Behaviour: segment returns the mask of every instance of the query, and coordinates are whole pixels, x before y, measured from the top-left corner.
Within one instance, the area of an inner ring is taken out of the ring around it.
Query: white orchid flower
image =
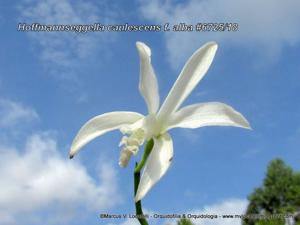
[[[135,198],[136,202],[142,199],[153,186],[165,173],[168,169],[172,161],[173,155],[173,148],[172,139],[168,132],[170,129],[179,127],[184,128],[196,128],[206,126],[232,126],[246,128],[250,128],[248,121],[238,112],[226,104],[215,102],[193,104],[179,109],[184,101],[203,77],[210,66],[217,50],[217,44],[214,42],[208,42],[194,53],[186,63],[176,81],[159,110],[159,96],[157,79],[151,63],[151,50],[147,45],[141,42],[137,42],[136,44],[140,59],[140,76],[139,89],[141,94],[146,102],[149,114],[145,116],[137,112],[119,111],[106,113],[95,117],[88,121],[79,131],[72,144],[70,152],[70,159],[86,144],[95,138],[107,132],[114,130],[119,129],[124,135],[120,143],[123,147],[121,151],[119,163],[120,167],[126,167],[132,155],[137,153],[140,147],[145,141],[154,140],[154,146],[146,162],[141,178]]]

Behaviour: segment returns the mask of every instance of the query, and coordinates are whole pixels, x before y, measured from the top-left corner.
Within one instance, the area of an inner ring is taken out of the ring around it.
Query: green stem
[[[134,171],[135,172],[140,172],[146,162],[147,159],[149,155],[150,154],[153,147],[154,143],[153,139],[150,139],[145,146],[144,153],[142,157],[142,158],[141,162],[137,165]]]
[[[148,225],[148,223],[146,219],[144,217],[144,213],[143,215],[141,200],[137,202],[135,202],[135,205],[136,213],[139,223],[142,225]],[[136,172],[135,170],[134,175],[134,192],[136,195],[137,190],[140,180],[140,171]],[[137,167],[137,162],[136,165]]]
[[[153,147],[154,143],[153,139],[151,139],[146,145],[145,147],[143,156],[141,162],[138,164],[137,162],[136,164],[134,172],[134,194],[135,196],[140,182],[140,172],[143,167],[144,166],[149,155]],[[142,225],[148,225],[148,223],[144,216],[142,209],[142,205],[141,200],[137,202],[135,202],[135,204],[136,214],[138,218],[139,223]]]

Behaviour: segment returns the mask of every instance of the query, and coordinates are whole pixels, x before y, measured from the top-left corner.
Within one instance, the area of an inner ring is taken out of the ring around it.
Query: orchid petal
[[[173,145],[172,140],[169,134],[166,133],[157,138],[154,139],[154,145],[152,150],[147,160],[137,191],[135,198],[136,202],[142,199],[152,187],[165,173],[169,167],[173,158]]]
[[[71,159],[85,144],[86,144],[95,138],[108,132],[117,129],[121,128],[123,126],[130,125],[143,118],[144,116],[138,113],[133,112],[121,111],[112,112],[99,115],[91,119],[86,123],[82,127],[77,134],[72,143],[69,155]]]
[[[244,128],[251,129],[249,123],[242,114],[236,111],[231,107],[225,104],[217,102],[210,102],[208,103],[203,103],[191,105],[185,107],[176,112],[171,118],[169,122],[168,129],[176,127],[187,128],[196,128],[206,126],[231,126]]]
[[[158,114],[158,118],[162,121],[165,121],[168,116],[177,110],[183,102],[188,96],[198,83],[204,76],[211,64],[215,55],[217,48],[217,44],[214,42],[208,42],[203,46],[196,51],[189,59],[183,68],[180,74],[169,93],[160,110]]]
[[[140,76],[139,89],[141,94],[146,102],[149,114],[154,114],[157,112],[159,105],[159,95],[157,79],[153,68],[151,62],[151,51],[149,47],[145,44],[141,42],[137,42],[136,44],[137,48],[140,58]]]

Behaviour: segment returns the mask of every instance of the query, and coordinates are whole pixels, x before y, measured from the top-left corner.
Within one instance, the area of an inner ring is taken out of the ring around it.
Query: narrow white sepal
[[[154,114],[157,112],[159,105],[159,95],[158,84],[156,76],[153,68],[151,62],[151,51],[149,47],[145,44],[141,42],[137,42],[136,44],[137,48],[140,58],[140,73],[139,90],[145,101],[148,109],[149,114]]]
[[[246,128],[247,129],[251,129],[250,125],[246,118],[242,114],[238,112],[230,106],[223,103],[215,102],[210,102],[208,103],[202,103],[191,105],[184,107],[172,115],[171,119],[169,120],[168,129],[177,127],[184,128],[196,128],[206,126],[230,126]]]
[[[71,158],[86,144],[95,138],[108,132],[116,129],[120,129],[123,126],[129,125],[134,123],[144,117],[143,115],[135,112],[118,111],[116,112],[112,112],[103,114],[95,117],[91,119],[86,123],[82,127],[77,134],[72,143],[69,154],[70,158]]]
[[[165,100],[158,113],[159,120],[164,121],[174,112],[176,111],[204,76],[211,64],[215,55],[217,48],[217,44],[214,42],[208,42],[196,51],[189,59],[186,63],[177,79]]]
[[[154,138],[154,145],[145,165],[145,168],[141,177],[140,181],[135,198],[136,202],[142,199],[148,192],[159,180],[167,171],[172,161],[173,157],[173,145],[172,140],[169,134],[165,133],[158,138]]]

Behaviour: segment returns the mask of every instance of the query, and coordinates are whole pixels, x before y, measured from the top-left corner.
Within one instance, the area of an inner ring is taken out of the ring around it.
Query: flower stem
[[[140,182],[140,172],[143,167],[144,166],[149,155],[153,147],[154,143],[153,139],[151,139],[146,145],[145,147],[143,156],[141,162],[138,164],[137,162],[136,164],[134,172],[134,194],[135,196]],[[148,223],[144,216],[142,209],[142,205],[141,200],[137,202],[135,202],[136,213],[138,220],[141,225],[148,225]]]
[[[135,205],[137,218],[140,224],[143,225],[148,225],[148,223],[146,219],[144,217],[144,213],[143,215],[141,200],[137,202],[135,202]],[[135,170],[134,175],[134,193],[136,194],[137,189],[140,181],[140,171],[136,172]],[[137,167],[137,162],[136,165]]]
[[[136,166],[134,172],[140,172],[146,162],[147,159],[149,155],[150,154],[153,147],[154,143],[153,139],[150,139],[145,146],[144,153],[142,157],[142,159],[140,163]]]

